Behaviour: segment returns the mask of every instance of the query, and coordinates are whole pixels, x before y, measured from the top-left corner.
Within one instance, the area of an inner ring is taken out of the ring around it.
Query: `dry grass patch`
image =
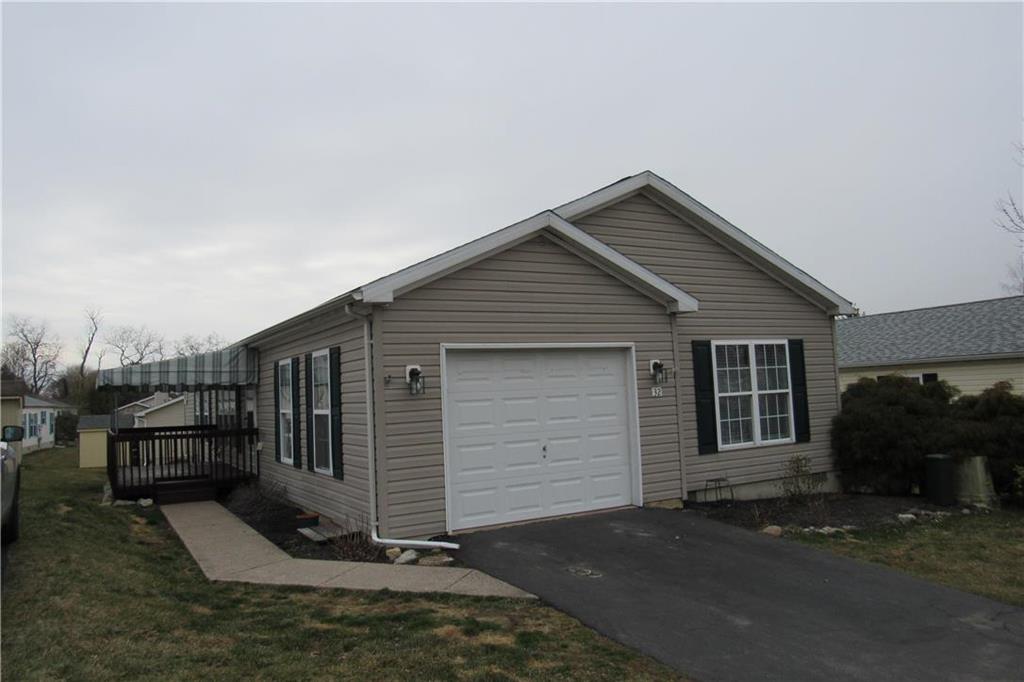
[[[678,679],[671,670],[604,638],[557,611],[533,601],[402,594],[208,582],[156,509],[100,506],[103,472],[77,469],[77,452],[72,448],[28,455],[22,475],[22,537],[6,553],[2,597],[3,639],[0,643],[5,679],[88,679],[233,680],[270,679],[406,680],[511,679],[566,680]]]
[[[987,514],[955,515],[934,521],[855,532],[845,539],[840,538],[798,534],[791,536],[806,543],[824,547],[841,555],[883,564],[951,587],[1024,607],[1024,511],[1017,509],[1003,509]]]

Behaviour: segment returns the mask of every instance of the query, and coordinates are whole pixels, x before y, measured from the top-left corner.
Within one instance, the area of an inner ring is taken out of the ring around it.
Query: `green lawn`
[[[954,515],[936,522],[926,521],[906,526],[897,526],[854,532],[848,539],[793,533],[786,536],[811,544],[823,547],[842,555],[883,564],[944,585],[1024,607],[1024,511],[1017,509],[1004,509],[988,514]]]
[[[155,508],[99,506],[104,472],[77,470],[77,452],[71,448],[26,455],[22,479],[22,535],[6,552],[2,596],[2,659],[5,680],[142,678],[167,679],[442,679],[678,679],[672,671],[591,631],[573,619],[539,603],[526,601],[267,587],[208,582]]]

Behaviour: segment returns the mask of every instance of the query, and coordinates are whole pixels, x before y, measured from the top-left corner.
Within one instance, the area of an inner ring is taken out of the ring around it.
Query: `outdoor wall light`
[[[408,365],[405,370],[406,382],[409,387],[409,391],[410,395],[419,395],[425,393],[425,382],[420,365]]]
[[[668,382],[668,371],[661,360],[657,359],[650,360],[649,366],[650,376],[655,384],[663,384]]]

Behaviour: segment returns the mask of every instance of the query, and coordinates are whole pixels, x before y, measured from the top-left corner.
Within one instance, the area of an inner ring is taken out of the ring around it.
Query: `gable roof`
[[[837,324],[839,367],[850,367],[899,364],[913,362],[962,360],[1007,357],[1024,357],[1024,296],[1011,297],[872,315],[841,320]]]
[[[353,294],[355,299],[367,303],[391,303],[397,295],[440,277],[454,270],[486,258],[546,231],[584,252],[631,281],[636,286],[647,289],[649,293],[663,300],[673,312],[691,312],[699,309],[696,299],[657,275],[571,224],[552,211],[545,212],[490,234],[363,286]]]
[[[57,400],[44,398],[37,396],[26,394],[24,397],[24,402],[23,404],[25,408],[43,408],[50,407],[58,409],[70,409],[73,407],[66,403]]]
[[[538,234],[545,234],[573,250],[578,250],[637,288],[666,303],[670,311],[693,312],[698,310],[699,302],[694,297],[575,226],[572,221],[639,192],[643,192],[674,211],[697,217],[703,229],[774,276],[806,296],[830,314],[847,315],[857,312],[853,304],[757,241],[667,181],[650,171],[645,171],[619,181],[568,203],[492,233],[359,287],[241,340],[238,345],[254,343],[294,324],[313,317],[332,307],[358,302],[369,303],[390,303],[396,297],[421,285],[515,245]]]
[[[648,170],[626,178],[556,208],[554,212],[570,221],[574,221],[637,193],[643,193],[673,212],[696,216],[700,223],[695,226],[732,249],[741,253],[770,274],[806,295],[832,315],[852,315],[857,311],[851,302],[746,233],[667,180]]]
[[[101,415],[83,415],[79,417],[77,431],[101,429],[110,429],[112,421],[110,414],[103,414]],[[126,415],[122,414],[117,416],[117,420],[119,428],[131,428],[134,424],[134,419],[132,415]]]
[[[151,407],[149,407],[134,414],[134,416],[139,417],[161,410],[167,407],[185,401],[185,396],[183,395],[178,397],[159,403]]]

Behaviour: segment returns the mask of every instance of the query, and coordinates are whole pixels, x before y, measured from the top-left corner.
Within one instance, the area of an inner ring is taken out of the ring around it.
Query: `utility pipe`
[[[346,304],[345,312],[364,320],[364,355],[366,363],[365,379],[366,383],[368,472],[370,500],[369,499],[370,515],[371,541],[381,546],[405,547],[419,549],[444,549],[457,550],[461,546],[456,543],[437,541],[411,540],[402,540],[380,537],[378,533],[379,523],[377,514],[375,440],[375,429],[374,412],[375,402],[372,354],[372,313],[358,312],[352,304]]]

